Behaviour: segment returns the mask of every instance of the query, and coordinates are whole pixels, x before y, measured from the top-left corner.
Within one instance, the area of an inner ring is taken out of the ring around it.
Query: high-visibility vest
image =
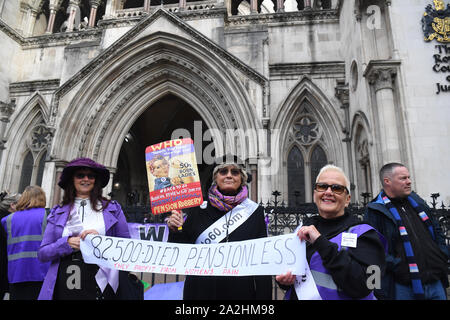
[[[12,283],[31,281],[43,281],[49,267],[50,263],[42,263],[37,258],[38,251],[40,246],[47,223],[47,210],[43,208],[33,208],[25,210],[14,212],[2,219],[2,224],[7,234],[8,281]]]

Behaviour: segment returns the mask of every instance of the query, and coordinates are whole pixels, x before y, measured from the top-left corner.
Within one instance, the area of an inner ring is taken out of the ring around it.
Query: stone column
[[[15,107],[15,102],[13,101],[9,103],[5,103],[0,101],[0,162],[1,164],[3,150],[6,149],[5,145],[7,141],[5,136],[4,135],[6,130],[7,124],[9,121],[10,117],[14,111]]]
[[[100,3],[100,0],[91,0],[90,2],[91,8],[90,12],[89,21],[88,27],[93,28],[91,27],[95,27],[95,23],[97,12],[98,7]]]
[[[231,16],[232,14],[231,10],[232,8],[231,0],[224,0],[224,4],[227,10],[228,16]]]
[[[54,24],[55,20],[56,13],[58,9],[58,5],[49,4],[50,12],[49,19],[46,31],[46,34],[50,34],[53,33]]]
[[[258,7],[257,9],[258,4],[257,0],[250,0],[250,10],[251,14],[257,14],[258,12]]]
[[[352,139],[350,130],[351,126],[350,119],[350,112],[349,107],[350,103],[349,94],[349,88],[348,83],[345,83],[345,80],[337,80],[337,85],[335,88],[335,95],[341,103],[341,107],[340,108],[344,110],[345,117],[345,121],[343,130],[342,130],[346,137],[341,141],[345,142],[347,151],[347,160],[346,162],[348,166],[345,170],[348,174],[348,177],[351,185],[350,190],[352,197],[352,202],[356,202],[358,197],[354,194],[355,188],[355,179],[353,169],[353,160],[351,144]]]
[[[144,0],[144,11],[146,12],[150,12],[151,0]]]
[[[380,131],[379,142],[380,148],[382,152],[382,159],[383,163],[392,162],[401,162],[401,157],[399,136],[398,127],[398,112],[395,102],[394,89],[394,83],[397,73],[396,63],[392,63],[388,61],[379,61],[377,62],[371,61],[368,66],[364,74],[367,78],[375,95],[375,102],[377,107],[376,112],[377,112]]]
[[[26,7],[20,11],[24,10],[23,15],[23,21],[22,25],[23,29],[22,32],[25,37],[29,37],[33,35],[33,32],[38,12],[37,10],[30,6]]]
[[[251,194],[249,195],[250,199],[258,203],[258,169],[257,171],[258,163],[258,159],[256,158],[249,158],[248,161],[250,169],[250,172],[252,176],[252,179],[250,183],[251,186],[250,191],[251,189]]]
[[[312,8],[311,4],[311,0],[304,0],[305,5],[305,9],[310,9]],[[302,0],[298,0],[300,1]]]
[[[313,202],[313,187],[311,183],[317,177],[312,177],[311,174],[311,162],[309,161],[304,161],[305,171],[304,181],[305,185],[305,202],[310,203],[308,202]]]
[[[62,201],[63,191],[58,185],[59,180],[61,176],[62,172],[64,168],[67,163],[66,161],[55,161],[55,169],[56,173],[55,174],[55,178],[53,188],[54,192],[51,207],[52,207],[58,204]]]
[[[79,10],[79,2],[76,0],[70,0],[69,5],[69,14],[67,28],[67,32],[72,32],[74,28],[74,24],[76,15],[77,14],[77,10]]]
[[[399,52],[397,47],[397,43],[399,43],[396,38],[395,33],[395,32],[392,27],[393,23],[392,22],[392,17],[391,0],[386,0],[386,14],[388,23],[388,27],[390,31],[389,34],[390,34],[392,49],[392,59],[399,59]]]
[[[277,0],[277,12],[285,12],[284,5],[284,0]],[[302,0],[297,0],[300,1]]]
[[[179,0],[179,9],[180,11],[184,11],[186,8],[186,0]]]

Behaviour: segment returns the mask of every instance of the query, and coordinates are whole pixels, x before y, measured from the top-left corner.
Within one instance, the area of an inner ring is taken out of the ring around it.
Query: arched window
[[[294,146],[289,153],[288,158],[288,196],[288,200],[290,205],[296,205],[305,202],[305,186],[304,182],[305,180],[304,173],[305,169],[303,156],[301,152],[297,146]]]
[[[41,186],[42,184],[43,174],[45,165],[45,161],[47,153],[46,150],[41,154],[36,163],[35,162],[32,151],[28,151],[24,159],[22,166],[21,176],[19,186],[19,192],[23,192],[26,187],[30,185],[36,185]]]
[[[358,196],[362,196],[363,202],[366,202],[373,196],[372,191],[371,164],[370,162],[369,145],[368,139],[366,131],[362,125],[359,125],[357,128],[355,138],[355,145],[356,173],[356,180],[358,192]]]
[[[31,184],[32,175],[33,171],[33,166],[34,162],[32,152],[28,151],[25,157],[22,165],[22,169],[20,181],[19,186],[19,192],[23,192],[25,188]]]
[[[301,203],[312,201],[313,187],[316,177],[321,168],[328,163],[327,155],[324,149],[324,143],[322,137],[323,131],[319,122],[311,111],[313,109],[309,102],[306,101],[302,103],[300,110],[295,116],[290,129],[289,138],[288,138],[291,143],[291,148],[287,158],[288,202],[289,206],[295,206]]]
[[[18,191],[21,192],[29,185],[41,185],[45,166],[45,162],[47,155],[47,149],[51,142],[53,135],[52,129],[48,127],[44,122],[39,122],[31,127],[28,136],[25,140],[26,146],[25,150],[26,154],[23,161],[21,169],[21,176],[19,182],[19,187]]]
[[[42,186],[43,172],[44,172],[45,162],[47,154],[47,152],[45,151],[40,158],[39,163],[37,169],[38,170],[37,172],[36,185],[41,186]]]

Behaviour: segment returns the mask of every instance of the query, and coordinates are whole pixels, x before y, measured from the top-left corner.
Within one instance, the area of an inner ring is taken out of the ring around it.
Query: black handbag
[[[122,300],[144,300],[144,286],[142,282],[133,274],[127,271],[119,271],[119,286],[117,292],[117,299]]]

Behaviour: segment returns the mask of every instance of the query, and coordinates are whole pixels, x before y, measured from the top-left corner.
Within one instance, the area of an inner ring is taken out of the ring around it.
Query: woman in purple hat
[[[68,300],[84,300],[115,299],[119,283],[119,271],[84,263],[80,250],[80,242],[89,234],[97,234],[109,236],[128,238],[130,237],[126,220],[123,211],[118,203],[107,199],[102,196],[102,189],[109,183],[109,170],[89,158],[78,158],[67,164],[63,171],[58,184],[64,191],[62,204],[54,207],[51,211],[47,221],[47,227],[37,257],[42,261],[51,261],[51,265],[39,295],[39,299]]]

